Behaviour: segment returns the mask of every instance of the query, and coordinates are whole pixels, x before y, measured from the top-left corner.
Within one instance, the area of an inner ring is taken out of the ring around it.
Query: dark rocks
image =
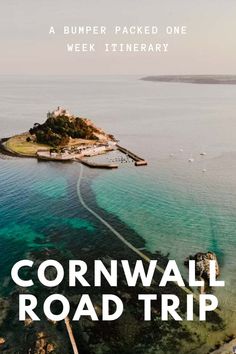
[[[190,255],[185,261],[184,263],[187,267],[188,266],[189,260],[195,260],[196,264],[196,276],[203,279],[207,281],[209,281],[210,273],[210,260],[215,260],[216,262],[216,276],[217,278],[220,274],[220,271],[218,261],[215,253],[211,252],[203,253],[199,252],[194,255],[195,256]]]
[[[9,307],[9,301],[5,299],[1,298],[0,299],[0,327],[4,322],[4,321],[6,318],[8,313]]]

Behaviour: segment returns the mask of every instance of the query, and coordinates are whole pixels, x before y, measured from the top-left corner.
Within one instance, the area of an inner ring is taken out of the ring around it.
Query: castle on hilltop
[[[55,110],[51,112],[48,112],[47,114],[47,118],[55,118],[59,116],[61,116],[72,117],[72,116],[69,111],[68,112],[65,108],[58,106],[59,107]]]

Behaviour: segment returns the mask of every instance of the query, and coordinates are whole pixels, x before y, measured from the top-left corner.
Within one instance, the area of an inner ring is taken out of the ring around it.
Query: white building
[[[58,106],[59,107],[55,110],[51,112],[47,112],[49,113],[47,114],[48,118],[51,117],[55,117],[53,118],[60,116],[65,116],[70,117],[72,116],[65,108]]]

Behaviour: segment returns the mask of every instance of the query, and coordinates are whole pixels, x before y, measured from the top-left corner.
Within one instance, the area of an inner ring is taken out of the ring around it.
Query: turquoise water
[[[186,270],[183,265],[183,260],[189,255],[201,251],[205,252],[210,250],[216,253],[220,262],[222,278],[226,280],[226,288],[218,292],[220,303],[226,307],[229,311],[236,310],[235,305],[235,238],[235,211],[228,201],[233,198],[228,189],[229,199],[225,201],[219,191],[217,196],[209,198],[210,188],[207,184],[205,175],[200,175],[196,188],[181,184],[161,172],[158,177],[152,176],[151,182],[148,170],[138,172],[133,169],[123,169],[113,175],[112,182],[108,176],[101,176],[93,181],[93,189],[96,194],[98,204],[106,210],[119,216],[120,219],[129,225],[146,240],[146,248],[151,251],[159,250],[164,254],[168,254],[171,259],[176,259],[183,273],[187,276]]]
[[[87,236],[94,233],[94,227],[93,222],[84,217],[84,213],[80,211],[76,194],[76,185],[78,170],[78,165],[64,165],[38,163],[33,159],[23,159],[11,158],[7,159],[0,159],[0,188],[1,192],[0,201],[0,246],[1,250],[0,265],[0,278],[3,280],[1,288],[1,292],[5,293],[9,287],[10,270],[14,263],[26,256],[28,251],[38,250],[52,247],[62,249],[69,243],[71,238],[76,247],[76,241],[75,234],[78,235],[81,230],[86,231]],[[58,238],[58,242],[53,242],[56,238]]]
[[[74,113],[93,119],[96,124],[120,139],[120,143],[147,159],[149,163],[147,167],[135,167],[131,164],[121,165],[118,170],[89,172],[85,167],[85,174],[94,194],[89,203],[92,207],[95,200],[101,208],[115,215],[145,239],[147,249],[151,251],[159,250],[172,258],[176,259],[184,274],[183,261],[185,257],[198,251],[215,251],[220,259],[222,278],[226,279],[226,288],[217,290],[221,306],[235,318],[236,275],[235,266],[236,238],[236,142],[235,136],[236,126],[236,87],[224,85],[202,85],[155,83],[139,81],[137,77],[113,77],[50,78],[44,77],[1,77],[0,100],[1,105],[0,120],[2,137],[26,130],[35,122],[43,122],[47,111],[59,105],[64,106]],[[0,273],[1,279],[9,278],[9,271],[12,264],[33,249],[53,246],[70,248],[80,237],[80,230],[85,230],[87,236],[82,240],[86,245],[86,237],[92,237],[96,232],[93,218],[87,214],[79,204],[76,189],[79,172],[79,164],[59,165],[55,163],[38,163],[33,160],[1,157],[0,162],[0,212],[1,217],[0,246],[4,251],[0,259]],[[188,162],[188,158],[194,158],[193,164]],[[204,151],[206,156],[199,155]]]

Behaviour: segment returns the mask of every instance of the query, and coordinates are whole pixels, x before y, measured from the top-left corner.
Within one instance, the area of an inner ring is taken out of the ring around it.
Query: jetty
[[[118,168],[118,164],[116,164],[110,163],[112,164],[106,163],[99,163],[91,162],[87,160],[83,159],[77,157],[76,159],[75,157],[75,160],[91,168],[95,168],[108,169],[114,169]]]
[[[76,160],[85,165],[91,168],[111,169],[115,169],[119,167],[119,165],[115,163],[102,163],[89,161],[80,157],[75,157],[75,161]],[[129,150],[117,144],[116,145],[116,149],[118,150],[127,156],[129,156],[134,162],[135,166],[142,166],[147,165],[147,161],[139,156],[135,154]]]
[[[147,165],[147,161],[137,155],[133,153],[129,150],[117,144],[117,146],[116,144],[118,150],[129,156],[129,157],[135,161],[135,166],[142,166]]]

